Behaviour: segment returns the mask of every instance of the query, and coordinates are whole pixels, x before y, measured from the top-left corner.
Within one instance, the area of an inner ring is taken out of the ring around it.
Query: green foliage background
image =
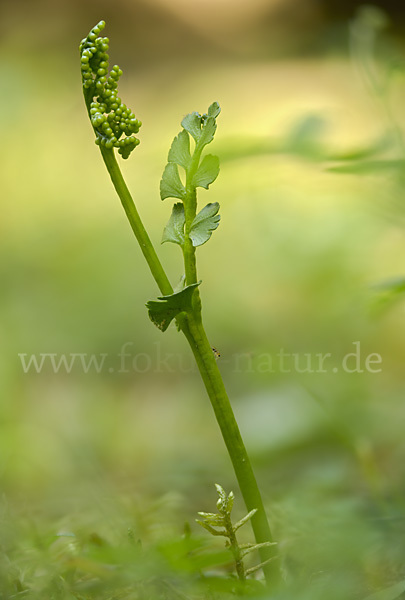
[[[405,275],[403,154],[383,106],[367,90],[348,56],[347,24],[343,24],[332,44],[320,50],[308,41],[308,30],[293,30],[286,21],[269,20],[267,30],[258,16],[243,23],[213,15],[199,2],[193,17],[183,18],[162,3],[104,3],[2,3],[1,174],[0,267],[0,438],[2,598],[29,589],[49,597],[129,597],[145,579],[181,589],[192,567],[182,559],[189,549],[178,549],[185,521],[191,522],[192,537],[202,537],[193,523],[198,510],[213,510],[215,481],[239,494],[213,415],[187,349],[173,324],[163,336],[149,321],[144,303],[158,295],[105,171],[89,125],[81,93],[77,44],[100,18],[106,19],[112,60],[124,69],[120,93],[142,121],[141,145],[122,169],[156,247],[170,214],[170,205],[159,200],[159,182],[169,147],[184,115],[219,100],[222,110],[213,150],[221,159],[221,173],[209,191],[200,191],[200,202],[220,202],[222,222],[209,243],[198,250],[206,329],[220,356],[221,369],[266,501],[287,579],[305,597],[351,598],[365,595],[403,579],[404,499],[404,306],[400,288],[378,288],[379,283]],[[108,353],[108,368],[99,374],[41,372],[24,374],[18,354],[47,353]],[[281,351],[298,354],[305,368],[305,354],[332,353],[326,373],[280,372],[276,355]],[[362,362],[371,352],[382,355],[381,373],[344,373],[341,358],[354,350],[354,342],[360,342]],[[386,87],[389,106],[400,131],[403,126],[404,72],[399,64]],[[180,251],[168,243],[158,250],[174,284],[181,276]],[[124,564],[119,586],[132,591],[114,596],[118,583],[106,584],[101,564]],[[128,342],[138,370],[118,374],[120,349]],[[128,528],[146,550],[141,560],[126,538]],[[396,46],[387,34],[377,68],[387,73],[384,49]],[[326,39],[329,26],[313,16],[312,27]],[[165,590],[155,597],[178,597]],[[273,373],[266,368],[269,355],[273,360]],[[404,48],[395,47],[403,62]]]

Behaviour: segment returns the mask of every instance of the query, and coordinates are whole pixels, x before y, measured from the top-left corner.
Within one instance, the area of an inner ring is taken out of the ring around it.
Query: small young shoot
[[[236,572],[240,581],[245,581],[248,576],[263,568],[267,564],[275,558],[273,557],[268,559],[249,569],[245,568],[243,559],[248,554],[277,544],[274,542],[263,542],[258,544],[248,543],[239,545],[236,536],[236,531],[250,520],[256,513],[258,509],[253,509],[244,517],[235,524],[232,523],[231,516],[234,500],[234,495],[232,491],[227,495],[223,488],[219,484],[215,484],[219,497],[217,503],[218,513],[212,513],[198,512],[199,516],[204,520],[195,520],[212,535],[217,536],[223,536],[227,538],[225,545],[232,553],[235,563]]]

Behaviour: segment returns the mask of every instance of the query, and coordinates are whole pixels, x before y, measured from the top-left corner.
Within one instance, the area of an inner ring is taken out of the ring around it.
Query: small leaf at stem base
[[[166,331],[166,330],[173,319],[181,312],[190,312],[192,309],[192,298],[195,290],[201,282],[197,282],[186,287],[181,291],[167,296],[159,297],[157,301],[149,301],[146,305],[151,321],[162,331]]]

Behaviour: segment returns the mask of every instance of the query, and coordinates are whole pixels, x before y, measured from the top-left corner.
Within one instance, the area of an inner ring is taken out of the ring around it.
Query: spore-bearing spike
[[[122,70],[115,64],[108,73],[109,61],[108,53],[110,40],[106,37],[98,37],[105,26],[105,21],[100,21],[90,32],[80,45],[82,81],[84,90],[89,90],[86,101],[87,102],[91,92],[92,96],[88,108],[91,122],[96,134],[96,144],[109,148],[116,147],[123,158],[128,158],[133,149],[138,145],[139,141],[134,134],[138,133],[142,123],[137,119],[132,111],[125,106],[117,95],[118,81],[122,74]]]

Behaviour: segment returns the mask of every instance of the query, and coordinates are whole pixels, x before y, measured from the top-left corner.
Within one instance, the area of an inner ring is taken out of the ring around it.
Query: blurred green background
[[[319,582],[328,574],[352,590],[380,588],[405,576],[402,566],[404,522],[404,305],[402,296],[405,267],[403,148],[404,47],[400,36],[404,14],[395,2],[385,6],[395,23],[373,41],[383,15],[364,11],[354,27],[356,6],[312,1],[130,0],[87,2],[1,2],[1,67],[0,374],[0,473],[5,527],[10,541],[19,537],[8,530],[11,514],[28,529],[44,522],[46,531],[94,529],[108,536],[118,528],[132,527],[147,540],[169,529],[180,534],[185,520],[193,522],[197,511],[213,509],[215,481],[237,492],[233,472],[205,393],[185,342],[172,326],[164,336],[149,322],[144,304],[158,294],[110,182],[94,140],[81,95],[78,43],[100,19],[106,20],[111,62],[124,70],[119,94],[142,122],[140,147],[121,165],[140,212],[174,284],[183,273],[178,246],[160,245],[161,233],[171,211],[171,200],[159,201],[159,182],[169,147],[184,115],[194,110],[202,112],[216,99],[222,107],[216,139],[210,150],[221,157],[221,174],[208,193],[202,189],[199,203],[220,202],[222,220],[218,230],[198,252],[205,323],[211,341],[221,354],[219,364],[267,504],[287,576]],[[108,365],[101,373],[24,371],[18,354],[108,353]],[[281,372],[276,358],[280,350],[299,355],[301,371],[306,366],[304,355],[333,354],[324,373]],[[342,358],[353,350],[359,341],[363,373],[345,373],[341,367]],[[138,369],[118,374],[120,353],[126,342]],[[381,373],[366,372],[363,361],[372,352],[382,356]],[[273,373],[264,366],[264,354],[273,357]],[[397,277],[395,285],[378,286]]]

